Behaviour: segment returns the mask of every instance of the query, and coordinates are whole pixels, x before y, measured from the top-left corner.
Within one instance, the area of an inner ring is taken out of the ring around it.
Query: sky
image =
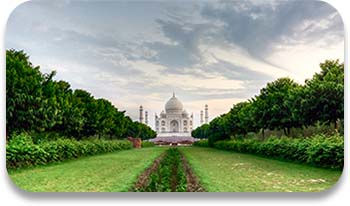
[[[344,62],[344,27],[341,17],[333,7],[325,2],[313,1],[182,1],[76,1],[61,0],[38,1],[33,0],[22,4],[14,10],[9,19],[5,36],[6,47],[25,51],[34,65],[40,65],[41,71],[47,73],[53,70],[58,71],[55,79],[68,81],[74,89],[85,89],[96,98],[105,98],[112,102],[119,110],[124,110],[133,120],[138,120],[138,109],[141,104],[149,115],[150,126],[154,129],[154,115],[160,113],[174,91],[188,113],[193,113],[195,126],[199,126],[199,113],[208,103],[210,120],[221,114],[226,113],[235,104],[252,98],[269,82],[281,77],[289,77],[301,84],[315,73],[320,71],[319,64],[327,59],[339,59]]]

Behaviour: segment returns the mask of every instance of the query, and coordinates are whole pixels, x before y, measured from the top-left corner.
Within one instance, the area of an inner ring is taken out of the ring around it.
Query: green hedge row
[[[142,141],[141,146],[141,148],[150,147],[152,147],[156,145],[152,142],[146,141]]]
[[[303,163],[315,166],[338,169],[342,169],[344,162],[344,136],[335,135],[330,137],[326,137],[322,135],[317,135],[310,138],[298,138],[294,139],[290,138],[278,138],[272,137],[264,141],[254,139],[234,140],[219,141],[214,144],[214,148],[220,149],[244,153],[255,154],[261,156],[274,158]],[[208,146],[207,140],[203,140],[194,144],[198,146]]]
[[[31,166],[38,165],[43,165],[48,163],[57,162],[65,160],[77,158],[85,156],[93,155],[117,151],[122,150],[131,149],[132,145],[129,141],[123,140],[116,141],[98,140],[84,140],[80,141],[69,139],[60,139],[53,141],[44,142],[39,144],[34,144],[30,136],[25,134],[21,134],[13,137],[6,147],[6,156],[7,168],[15,168]]]
[[[204,140],[200,140],[193,143],[194,146],[205,147],[209,147],[209,144],[208,139],[202,139]]]

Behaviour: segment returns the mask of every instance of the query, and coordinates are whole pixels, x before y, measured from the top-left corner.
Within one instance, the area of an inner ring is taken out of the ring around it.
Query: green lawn
[[[185,155],[196,174],[207,191],[218,192],[243,192],[248,191],[252,192],[259,191],[273,192],[278,191],[291,192],[302,191],[306,192],[315,191],[321,191],[329,188],[336,183],[342,172],[318,168],[297,164],[263,158],[252,155],[236,153],[209,148],[193,147],[184,147],[180,149]]]
[[[272,160],[251,155],[236,153],[209,148],[193,147],[180,147],[180,149],[185,155],[193,169],[199,178],[206,191],[234,192],[238,191],[242,192],[247,191],[321,191],[327,189],[336,183],[341,174],[341,172],[274,160]],[[73,191],[77,192],[90,191],[128,191],[135,181],[139,174],[147,168],[153,161],[158,156],[169,147],[152,147],[138,150],[137,149],[121,151],[114,153],[89,157],[43,166],[39,166],[32,168],[13,170],[9,170],[10,177],[19,188],[29,191],[51,192],[55,191],[68,192]]]
[[[155,158],[168,148],[164,147],[153,147],[151,148],[136,149],[121,151],[114,153],[83,158],[50,165],[24,169],[14,170],[10,170],[9,173],[11,180],[20,188],[28,191],[49,192],[72,192],[70,191],[78,192],[89,191],[93,192],[126,191],[131,187],[136,180],[137,176],[151,164]]]

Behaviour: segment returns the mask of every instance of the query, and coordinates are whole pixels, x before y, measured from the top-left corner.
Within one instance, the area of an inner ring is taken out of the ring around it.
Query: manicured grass
[[[195,172],[200,179],[202,186],[208,191],[226,192],[265,191],[321,191],[329,188],[336,183],[341,174],[341,171],[330,170],[264,158],[256,156],[225,151],[210,148],[192,147],[180,147]],[[138,176],[162,153],[169,147],[152,147],[148,148],[127,150],[108,154],[89,157],[49,165],[23,169],[9,170],[10,177],[19,188],[29,191],[51,192],[56,191],[64,192],[103,191],[107,192],[112,191],[127,191],[133,186]]]
[[[182,147],[181,150],[184,154],[206,190],[210,192],[253,192],[257,191],[274,192],[295,192],[299,191],[308,192],[313,192],[326,190],[335,184],[341,175],[341,171],[337,171],[319,168],[264,158],[252,155],[236,153],[209,148],[195,147]]]
[[[93,156],[45,166],[40,166],[32,168],[13,170],[9,170],[10,179],[20,188],[28,191],[35,192],[93,192],[127,191],[133,185],[136,180],[138,175],[149,166],[151,165],[154,159],[167,149],[166,147],[153,147],[151,148],[135,149],[117,152],[103,155]]]

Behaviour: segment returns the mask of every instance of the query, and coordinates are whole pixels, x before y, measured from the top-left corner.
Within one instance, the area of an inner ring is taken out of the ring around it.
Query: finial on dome
[[[173,97],[175,97],[175,92],[173,90]]]

